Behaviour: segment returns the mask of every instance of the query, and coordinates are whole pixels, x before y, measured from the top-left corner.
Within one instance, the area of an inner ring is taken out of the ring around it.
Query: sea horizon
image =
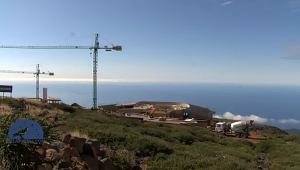
[[[247,119],[254,119],[258,123],[271,125],[283,128],[300,128],[300,108],[297,101],[300,101],[300,86],[292,85],[272,84],[274,85],[258,84],[228,83],[193,83],[139,82],[98,82],[98,105],[113,104],[143,101],[164,101],[188,103],[208,108],[216,112],[214,116]],[[92,107],[92,98],[93,86],[91,82],[40,82],[40,96],[42,96],[42,87],[48,87],[48,97],[60,98],[66,104],[78,103],[80,105],[88,108]],[[35,82],[1,82],[0,85],[13,85],[13,97],[35,97]]]

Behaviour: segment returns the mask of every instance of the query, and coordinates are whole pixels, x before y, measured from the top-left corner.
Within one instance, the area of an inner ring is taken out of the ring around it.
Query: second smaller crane
[[[40,98],[39,93],[39,75],[42,74],[48,75],[50,76],[54,76],[54,73],[52,72],[41,72],[39,66],[39,64],[37,64],[36,68],[36,72],[20,71],[4,70],[0,70],[0,73],[14,73],[29,74],[33,74],[36,78],[36,99],[38,100]]]

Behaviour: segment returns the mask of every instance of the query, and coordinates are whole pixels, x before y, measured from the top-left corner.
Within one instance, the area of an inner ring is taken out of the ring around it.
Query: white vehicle
[[[217,132],[224,132],[225,126],[225,122],[218,122],[220,123],[216,123],[215,130]]]
[[[221,132],[225,134],[226,135],[235,135],[235,136],[248,138],[249,135],[250,137],[249,131],[250,133],[250,128],[254,120],[250,120],[252,121],[240,121],[232,123],[229,122],[227,123],[224,122],[216,123],[215,131],[217,132]]]

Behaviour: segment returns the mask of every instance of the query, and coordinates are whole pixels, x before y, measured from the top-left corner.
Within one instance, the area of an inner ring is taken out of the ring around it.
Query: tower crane
[[[29,74],[33,74],[36,78],[36,99],[39,99],[40,95],[39,97],[39,78],[40,74],[52,76],[54,76],[54,73],[52,72],[41,72],[39,66],[39,64],[37,64],[36,68],[36,72],[23,71],[19,71],[5,70],[0,70],[0,73],[14,73]]]
[[[113,50],[118,51],[122,51],[122,46],[114,46],[112,43],[112,47],[104,46],[99,46],[99,42],[98,40],[99,36],[100,35],[96,34],[94,46],[16,46],[4,45],[0,46],[0,48],[9,48],[28,49],[88,49],[93,50],[93,109],[97,109],[97,79],[98,55],[98,51],[99,49],[103,49],[106,51],[111,51]]]

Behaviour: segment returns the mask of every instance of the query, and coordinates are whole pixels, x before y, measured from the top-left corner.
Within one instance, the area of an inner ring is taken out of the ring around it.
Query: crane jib
[[[112,50],[121,51],[122,49],[122,47],[120,46],[109,47],[105,46],[104,47],[96,46],[15,46],[7,45],[4,45],[0,46],[0,48],[11,48],[28,49],[91,49],[89,50],[96,49],[103,49]]]
[[[94,49],[94,47],[92,46],[15,46],[7,45],[4,45],[0,46],[0,48],[14,48],[29,49]]]

